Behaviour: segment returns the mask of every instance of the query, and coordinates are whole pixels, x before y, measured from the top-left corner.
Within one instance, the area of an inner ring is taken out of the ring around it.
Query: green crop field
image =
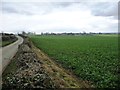
[[[81,79],[89,81],[94,85],[97,87],[101,88],[105,88],[110,87],[108,88],[114,87],[112,88],[117,87],[118,79],[117,74],[118,76],[118,37],[113,35],[109,36],[101,35],[103,36],[86,36],[82,35],[84,36],[31,36],[31,39],[35,45],[43,51],[50,57],[57,62],[58,62],[64,67],[73,71],[73,73]]]

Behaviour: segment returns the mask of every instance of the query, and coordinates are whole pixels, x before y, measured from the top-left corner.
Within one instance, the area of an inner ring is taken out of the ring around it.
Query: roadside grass
[[[8,45],[12,43],[11,41],[3,41],[1,42],[0,43],[0,47],[3,47]]]
[[[9,41],[11,40],[7,41],[1,41],[0,43],[0,47],[3,47],[15,42],[16,41],[18,40],[16,39],[17,40],[13,40]]]
[[[94,85],[99,88],[113,88],[118,87],[118,47],[118,38],[116,37],[108,36],[110,37],[92,36],[31,36],[30,38],[35,45],[47,54],[53,59],[58,62],[64,67],[73,71],[80,79],[87,80],[93,82]]]
[[[0,41],[0,48],[2,45],[2,41]]]

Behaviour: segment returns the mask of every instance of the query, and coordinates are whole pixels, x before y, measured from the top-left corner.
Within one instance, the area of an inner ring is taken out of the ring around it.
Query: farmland
[[[62,65],[64,67],[67,69],[71,70],[78,78],[89,81],[94,85],[99,88],[105,88],[109,87],[109,88],[113,87],[117,87],[118,79],[117,75],[118,73],[118,68],[117,70],[118,64],[118,40],[117,36],[104,36],[106,35],[100,36],[78,36],[67,36],[63,35],[59,36],[46,36],[42,35],[44,36],[31,36],[31,39],[34,44],[43,51],[51,58]]]

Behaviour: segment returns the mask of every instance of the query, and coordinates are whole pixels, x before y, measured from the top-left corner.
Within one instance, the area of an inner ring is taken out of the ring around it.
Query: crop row
[[[52,58],[56,61],[62,64],[64,68],[70,69],[81,79],[90,81],[94,85],[97,87],[102,88],[112,87],[113,88],[118,86],[118,76],[117,78],[118,72],[118,41],[117,37],[113,37],[99,36],[32,36],[31,39],[36,46],[42,50]]]

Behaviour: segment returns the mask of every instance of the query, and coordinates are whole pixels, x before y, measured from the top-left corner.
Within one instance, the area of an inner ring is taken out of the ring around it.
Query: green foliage
[[[110,37],[102,36],[32,36],[31,39],[35,45],[46,53],[52,58],[58,62],[59,62],[65,67],[73,70],[73,71],[76,75],[84,80],[87,80],[93,82],[94,85],[99,88],[108,88],[106,87],[112,88],[117,87],[118,80],[117,78],[118,70],[117,72],[118,62],[118,38],[116,37],[108,36]]]

